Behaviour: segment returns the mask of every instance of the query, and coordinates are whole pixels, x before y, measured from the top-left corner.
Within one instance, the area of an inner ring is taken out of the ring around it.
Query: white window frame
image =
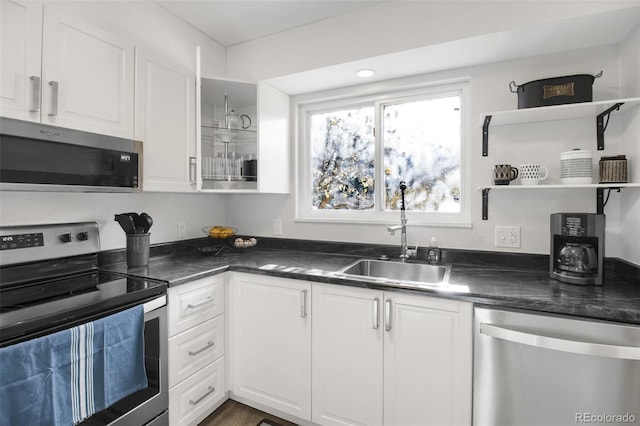
[[[362,87],[334,92],[294,98],[293,100],[295,115],[295,199],[296,209],[295,220],[301,222],[369,224],[391,224],[399,221],[399,211],[384,211],[381,187],[384,183],[382,136],[382,129],[375,129],[375,171],[376,187],[374,197],[376,207],[372,210],[318,210],[312,208],[312,189],[310,144],[308,140],[310,115],[314,113],[372,105],[374,109],[376,126],[380,126],[380,106],[385,104],[448,95],[460,94],[461,98],[461,211],[456,213],[405,211],[410,225],[453,227],[471,227],[471,195],[469,166],[470,144],[469,130],[470,102],[469,96],[470,88],[469,79],[460,79],[454,81],[427,83],[405,87],[386,87],[381,89],[380,85],[373,86],[368,93],[363,93]]]

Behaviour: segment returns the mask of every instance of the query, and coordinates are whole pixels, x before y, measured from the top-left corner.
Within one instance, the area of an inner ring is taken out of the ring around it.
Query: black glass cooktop
[[[168,285],[164,282],[103,271],[92,270],[80,273],[0,288],[0,345],[4,346],[66,328],[102,317],[166,293]]]

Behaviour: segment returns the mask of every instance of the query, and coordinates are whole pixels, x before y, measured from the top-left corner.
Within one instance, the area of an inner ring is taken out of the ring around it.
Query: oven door
[[[145,364],[148,383],[148,387],[132,394],[106,409],[95,414],[81,423],[82,426],[105,425],[139,425],[168,426],[168,362],[167,358],[168,348],[166,294],[144,304],[144,316]]]

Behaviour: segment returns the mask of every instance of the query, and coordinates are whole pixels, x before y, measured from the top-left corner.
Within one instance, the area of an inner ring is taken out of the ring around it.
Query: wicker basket
[[[605,157],[601,157],[599,164],[599,183],[627,183],[627,160],[625,155],[617,155],[619,156]]]

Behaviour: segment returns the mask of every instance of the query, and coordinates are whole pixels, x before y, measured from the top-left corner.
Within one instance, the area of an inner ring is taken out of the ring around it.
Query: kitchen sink
[[[396,287],[419,288],[421,287],[428,288],[447,286],[449,279],[451,269],[450,265],[437,265],[414,263],[402,263],[394,261],[387,261],[367,259],[360,259],[335,273],[339,276],[362,279],[369,281],[377,282]]]

